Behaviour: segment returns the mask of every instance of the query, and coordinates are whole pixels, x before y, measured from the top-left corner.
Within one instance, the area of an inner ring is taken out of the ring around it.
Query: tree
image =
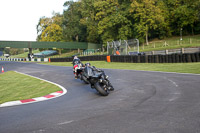
[[[87,34],[87,41],[90,42],[96,43],[100,43],[100,37],[98,33],[98,20],[95,20],[96,12],[97,12],[95,7],[94,6],[95,0],[82,0],[81,3],[81,9],[82,19],[81,17],[80,23],[84,25],[86,27],[87,31],[86,36]]]
[[[160,10],[161,11],[160,14],[164,19],[163,21],[159,21],[161,22],[156,24],[158,25],[156,29],[152,29],[150,32],[150,35],[152,35],[148,37],[152,38],[156,38],[163,39],[166,37],[168,37],[172,35],[172,30],[170,26],[170,19],[169,14],[168,7],[166,3],[163,3],[165,2],[161,0],[157,0],[156,4],[157,6]]]
[[[122,39],[125,40],[134,38],[138,38],[142,42],[146,42],[147,46],[149,39],[158,38],[162,39],[168,36],[175,35],[179,35],[180,31],[182,27],[185,35],[190,33],[195,34],[200,33],[200,0],[80,0],[76,2],[70,1],[66,1],[64,4],[65,9],[63,14],[58,14],[54,13],[53,17],[49,18],[45,17],[40,18],[37,27],[38,36],[37,39],[39,41],[79,41],[97,43],[102,43],[106,44],[108,40],[109,41],[118,40]]]
[[[172,0],[168,0],[167,2],[169,13],[170,11],[169,18],[170,16],[170,21],[171,25],[174,30],[174,32],[179,34],[180,29],[183,28],[185,32],[187,29],[187,27],[190,27],[192,34],[194,34],[194,28],[195,24],[199,21],[198,14],[199,14],[198,10],[199,8],[200,2],[196,0],[189,0],[191,1],[185,0],[175,0],[177,1]]]
[[[65,5],[63,6],[68,7],[64,12],[63,15],[64,13],[63,29],[64,37],[65,41],[86,41],[86,33],[85,35],[86,30],[85,26],[80,23],[80,19],[82,18],[81,11],[81,7],[80,2],[78,2],[68,1],[63,4]]]
[[[53,42],[51,41],[58,42],[63,41],[63,36],[62,21],[63,21],[62,19],[62,15],[61,15],[58,13],[53,13],[53,17],[52,18],[48,18],[44,17],[40,18],[39,22],[37,26],[37,31],[38,35],[37,40],[40,41],[49,41]]]
[[[123,9],[119,4],[117,0],[106,0],[108,1],[97,0],[96,2],[95,0],[94,7],[96,8],[97,12],[95,18],[98,22],[98,33],[101,37],[105,45],[107,41],[110,41],[122,39],[124,40],[133,35],[132,34],[131,22],[127,17],[125,13],[124,15],[121,9]]]
[[[52,24],[51,24],[45,28],[46,29],[42,32],[41,37],[41,41],[46,41],[55,42],[59,42],[63,41],[62,32],[62,28],[58,25],[54,23]]]
[[[48,27],[49,24],[50,26],[51,20],[50,18],[46,18],[44,15],[43,17],[41,17],[38,23],[37,28],[37,33],[38,37],[37,35],[37,41],[40,41],[41,39],[41,35],[44,30]]]
[[[135,28],[135,29],[139,35],[139,37],[145,37],[146,42],[147,46],[149,44],[148,42],[149,32],[150,30],[154,30],[158,28],[159,24],[163,23],[164,21],[164,16],[162,16],[162,12],[158,5],[156,0],[133,0],[131,4],[131,7],[130,12],[133,13],[133,18],[135,22],[134,26]]]

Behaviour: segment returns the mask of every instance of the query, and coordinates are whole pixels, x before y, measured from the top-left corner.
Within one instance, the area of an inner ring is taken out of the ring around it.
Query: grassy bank
[[[200,47],[200,35],[195,35],[193,36],[183,36],[181,41],[179,36],[175,37],[171,37],[161,40],[157,39],[151,40],[149,41],[149,45],[144,44],[140,44],[140,52],[155,51],[159,50],[174,49],[186,48],[195,47]],[[56,55],[50,56],[47,58],[60,58],[71,57],[71,56],[79,53],[76,53],[79,51],[75,50],[72,50],[74,51],[66,52],[66,51],[61,54],[62,55]],[[11,58],[26,58],[28,56],[28,52],[25,52],[25,53],[17,55],[11,55]],[[90,55],[98,55],[107,54],[107,52],[104,52],[104,54],[101,50],[101,52],[93,53]],[[33,53],[38,53],[41,51],[37,50],[33,50]],[[132,48],[128,50],[130,51],[135,51],[133,47],[131,46]]]
[[[97,67],[98,68],[119,69],[123,69],[136,70],[155,71],[172,72],[185,73],[189,73],[200,74],[200,63],[122,63],[110,62],[110,63],[103,61],[89,61],[91,64],[92,65]],[[44,64],[50,65],[63,66],[72,66],[71,62],[52,62],[50,63],[41,63]],[[82,62],[85,63],[87,62]]]
[[[24,52],[24,53],[16,55],[12,55],[9,57],[14,58],[27,58],[29,53],[30,52]],[[37,50],[34,50],[31,52],[35,53],[39,53],[41,51]]]
[[[140,45],[140,50],[141,52],[152,51],[160,50],[171,49],[187,48],[194,47],[200,47],[200,35],[197,35],[193,36],[183,36],[181,41],[180,38],[181,37],[173,37],[167,38],[163,40],[153,40],[149,42],[149,45]]]
[[[44,96],[53,92],[55,92],[61,90],[60,88],[55,85],[48,83],[44,81],[21,74],[11,71],[10,71],[0,74],[0,104],[6,102],[11,101],[28,99],[37,97]]]

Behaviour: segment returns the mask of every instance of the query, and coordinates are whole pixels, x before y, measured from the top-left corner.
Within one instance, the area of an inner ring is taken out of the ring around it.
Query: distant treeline
[[[71,41],[88,42],[106,44],[107,41],[120,40],[126,40],[134,38],[138,38],[141,43],[146,43],[148,46],[148,40],[156,38],[162,39],[166,37],[175,36],[200,34],[200,0],[80,0],[76,2],[70,1],[66,1],[64,4],[64,9],[63,14],[53,13],[53,17],[49,18],[45,17],[40,18],[37,27],[38,36],[37,39],[39,41]]]

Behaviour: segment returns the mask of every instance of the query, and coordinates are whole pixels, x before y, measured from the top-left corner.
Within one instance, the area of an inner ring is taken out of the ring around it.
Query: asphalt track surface
[[[99,96],[90,86],[85,84],[79,80],[74,79],[72,71],[72,67],[65,67],[41,65],[32,63],[8,62],[4,62],[0,61],[0,66],[4,66],[5,71],[13,70],[28,74],[54,82],[61,85],[67,89],[67,93],[60,97],[50,100],[29,104],[0,108],[0,133],[200,133],[200,75],[170,73],[152,72],[125,70],[115,70],[105,69],[105,72],[111,77],[110,80],[116,90],[106,97]]]

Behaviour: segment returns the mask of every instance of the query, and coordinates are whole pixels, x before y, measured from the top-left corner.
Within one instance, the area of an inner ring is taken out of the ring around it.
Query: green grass
[[[39,97],[47,95],[53,92],[60,91],[61,89],[55,85],[51,84],[41,80],[28,76],[11,71],[10,71],[0,74],[0,104],[5,102],[18,100],[22,100]]]
[[[170,49],[178,49],[183,48],[196,47],[200,47],[200,35],[196,35],[192,36],[185,36],[181,37],[183,38],[181,42],[179,36],[175,37],[171,37],[161,40],[156,39],[149,41],[149,45],[144,45],[140,44],[140,52],[154,51]],[[63,53],[60,55],[56,55],[50,56],[47,58],[59,58],[72,57],[72,55],[78,54],[77,51],[78,50],[74,50],[69,52]],[[28,52],[25,53],[11,56],[13,58],[26,58],[28,56]],[[106,52],[99,52],[95,53],[90,54],[92,55],[103,55],[108,53]],[[129,49],[128,48],[128,52],[132,51],[136,51],[136,47],[135,49],[131,46],[129,46],[133,48]],[[37,50],[34,50],[33,53],[38,53],[41,51]],[[166,46],[164,46],[165,41],[168,45]],[[85,55],[80,55],[83,56]],[[82,54],[82,51],[81,52]]]
[[[60,58],[71,57],[76,54],[77,54],[77,51],[71,51],[67,53],[62,53],[60,56],[59,54],[57,55],[50,56],[47,58]]]
[[[118,69],[138,70],[153,71],[173,72],[182,73],[187,73],[200,74],[200,63],[122,63],[110,62],[110,63],[103,61],[89,61],[91,64],[92,65],[98,68]],[[48,65],[65,66],[72,66],[71,62],[52,62],[50,63],[41,63],[44,64]],[[86,63],[85,61],[82,63]]]
[[[24,52],[24,53],[16,55],[12,55],[9,57],[14,58],[27,58],[29,53],[30,52]],[[39,53],[41,51],[37,50],[33,50],[33,53]]]

